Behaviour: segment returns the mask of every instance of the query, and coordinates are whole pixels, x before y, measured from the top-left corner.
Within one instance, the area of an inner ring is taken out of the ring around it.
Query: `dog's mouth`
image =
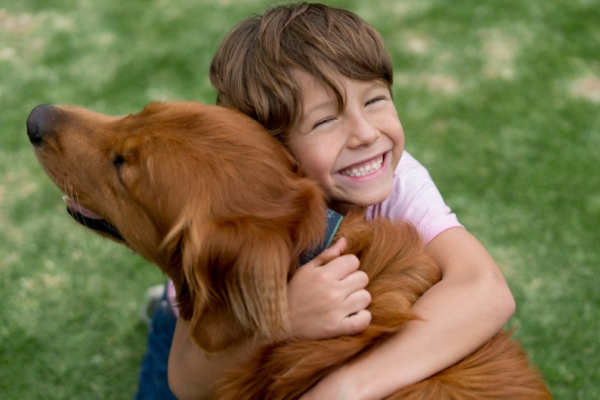
[[[99,215],[84,207],[80,204],[67,196],[63,196],[63,200],[67,206],[67,211],[75,221],[88,228],[108,235],[121,242],[125,242],[125,240],[117,228],[105,220]]]

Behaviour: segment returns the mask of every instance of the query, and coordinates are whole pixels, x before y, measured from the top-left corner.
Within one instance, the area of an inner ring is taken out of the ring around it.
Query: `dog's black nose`
[[[27,132],[30,142],[35,146],[39,146],[43,144],[45,136],[50,135],[52,131],[46,127],[53,125],[51,124],[55,114],[54,107],[51,105],[43,104],[45,105],[40,105],[34,108],[27,119]]]

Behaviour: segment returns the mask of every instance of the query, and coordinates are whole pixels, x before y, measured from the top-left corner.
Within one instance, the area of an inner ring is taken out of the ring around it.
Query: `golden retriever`
[[[195,103],[152,103],[138,114],[115,118],[76,107],[43,105],[34,108],[27,121],[27,133],[42,166],[57,186],[68,196],[68,210],[75,219],[97,232],[129,247],[162,269],[175,283],[181,316],[191,321],[192,340],[208,353],[220,352],[257,334],[273,338],[288,327],[286,286],[298,266],[301,254],[323,242],[327,204],[316,182],[301,176],[293,157],[261,125],[235,110]],[[348,252],[357,255],[370,280],[372,324],[361,334],[320,341],[285,340],[266,347],[257,358],[229,373],[225,380],[215,383],[216,399],[295,399],[340,365],[362,355],[400,329],[404,322],[416,318],[410,306],[440,278],[438,267],[423,251],[423,246],[415,229],[408,224],[386,220],[365,221],[360,209],[345,216],[336,236],[348,239]],[[389,399],[551,399],[547,388],[519,345],[509,339],[510,333],[501,332],[468,358],[426,380],[400,390]]]

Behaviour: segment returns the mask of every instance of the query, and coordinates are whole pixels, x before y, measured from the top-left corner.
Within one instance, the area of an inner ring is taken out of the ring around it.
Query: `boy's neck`
[[[350,211],[358,207],[360,207],[350,203],[338,202],[330,202],[329,207],[330,208],[336,212],[342,215],[345,215]]]

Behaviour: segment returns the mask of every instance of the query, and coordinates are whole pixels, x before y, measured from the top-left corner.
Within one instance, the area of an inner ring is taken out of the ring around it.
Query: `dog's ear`
[[[272,339],[289,331],[287,293],[287,287],[292,241],[289,233],[277,227],[275,223],[251,217],[238,217],[218,222],[203,222],[197,218],[188,219],[182,237],[182,259],[184,279],[193,307],[191,318],[191,335],[198,345],[209,353],[225,350],[237,342],[256,333],[263,337]]]

